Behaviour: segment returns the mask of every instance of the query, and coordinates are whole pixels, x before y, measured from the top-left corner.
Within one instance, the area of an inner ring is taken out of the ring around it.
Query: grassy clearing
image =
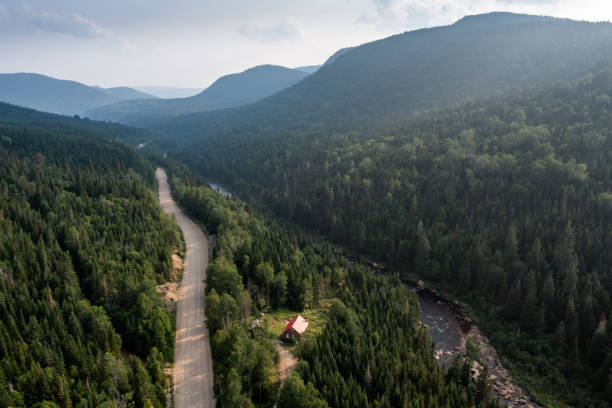
[[[331,302],[331,300],[326,299],[316,308],[307,309],[300,313],[303,317],[307,319],[309,323],[305,337],[316,336],[322,332],[327,322],[327,315]],[[298,312],[285,308],[280,308],[269,312],[265,316],[267,330],[271,337],[277,339],[280,337],[289,320],[295,317],[298,313]]]

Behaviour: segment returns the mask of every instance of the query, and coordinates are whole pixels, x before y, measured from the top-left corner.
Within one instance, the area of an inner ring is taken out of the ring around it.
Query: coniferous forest
[[[155,289],[156,284],[170,279],[172,251],[181,243],[174,223],[161,213],[153,187],[153,166],[129,149],[97,137],[105,134],[103,129],[92,134],[71,126],[75,119],[61,119],[8,105],[0,104],[0,407],[165,407],[167,383],[162,364],[173,359],[174,319]]]
[[[496,407],[484,377],[479,388],[470,376],[471,360],[459,360],[447,371],[439,368],[432,355],[429,331],[420,324],[420,313],[417,298],[394,276],[373,276],[366,267],[351,265],[328,244],[286,229],[256,213],[238,200],[229,199],[201,184],[182,166],[170,163],[173,168],[171,182],[178,201],[216,237],[214,260],[207,270],[206,315],[211,335],[217,404],[221,407],[273,406],[277,401],[276,354],[269,335],[264,331],[249,331],[249,324],[263,310],[272,310],[283,306],[296,311],[314,308],[329,300],[328,320],[321,334],[307,339],[296,349],[302,359],[296,372],[279,392],[278,407],[289,408],[298,403],[305,408],[344,407]]]
[[[587,406],[612,398],[612,333],[606,323],[612,309],[610,294],[612,290],[612,155],[611,127],[612,69],[600,66],[582,77],[543,88],[510,91],[492,100],[471,102],[460,108],[429,114],[380,131],[310,134],[294,132],[250,138],[246,133],[203,140],[201,150],[192,149],[190,163],[204,174],[269,207],[279,215],[325,235],[338,242],[386,263],[402,274],[423,278],[469,303],[496,346],[527,387],[544,401],[562,399]]]
[[[338,51],[322,65],[287,68],[266,65],[223,77],[196,96],[172,100],[146,99],[99,107],[92,94],[116,101],[120,95],[145,95],[128,87],[103,88],[31,74],[4,75],[0,100],[29,101],[50,111],[77,113],[143,127],[44,113],[0,102],[0,408],[161,408],[174,406],[173,395],[190,395],[185,406],[212,396],[203,383],[212,378],[217,408],[389,408],[394,407],[495,408],[504,403],[550,407],[608,408],[612,403],[612,144],[612,24],[497,12],[462,18],[451,25],[414,30]],[[121,38],[78,13],[66,17],[25,5],[25,33],[96,38],[109,44]],[[443,350],[434,343],[419,302],[425,292],[453,313],[458,346]],[[167,172],[173,198],[182,209],[175,218],[164,215],[159,203],[155,173],[158,166]],[[198,252],[198,262],[186,261],[185,275],[194,276],[169,299],[164,288],[177,279],[176,256]],[[190,234],[180,235],[188,217],[205,229],[197,245],[188,245]],[[300,313],[308,328],[286,343],[279,340]],[[263,25],[238,27],[239,34],[264,46]],[[177,333],[191,342],[172,368]],[[397,2],[377,2],[377,16],[395,14]],[[6,23],[17,9],[0,5],[0,21]],[[489,342],[496,360],[481,356],[479,346]],[[511,375],[490,376],[500,360]],[[178,384],[186,378],[196,379],[174,394],[173,377]],[[295,28],[303,41],[300,26],[280,24],[271,31]],[[191,295],[187,309],[169,307]],[[179,317],[185,309],[195,324]],[[59,26],[72,21],[74,32]],[[294,365],[282,370],[283,357]],[[174,33],[159,26],[152,32]],[[439,354],[456,356],[443,362]]]

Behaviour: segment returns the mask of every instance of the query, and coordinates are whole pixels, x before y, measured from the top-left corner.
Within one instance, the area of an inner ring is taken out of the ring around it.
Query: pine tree
[[[483,368],[480,372],[476,384],[476,395],[478,403],[484,402],[486,403],[490,401],[491,397],[491,393],[492,387],[490,377],[490,372],[488,364],[486,362],[483,364]]]
[[[543,254],[541,242],[539,237],[536,237],[530,249],[528,256],[529,268],[535,269],[539,269],[543,262]]]
[[[425,230],[421,221],[419,220],[416,233],[417,235],[416,251],[415,258],[415,266],[420,274],[424,272],[425,262],[429,259],[429,255],[431,251],[431,247],[426,235]]]
[[[554,342],[557,347],[564,353],[567,346],[567,332],[566,330],[564,321],[561,321],[558,325],[555,331],[554,336]]]
[[[563,280],[563,295],[570,296],[576,289],[578,270],[578,258],[575,249],[575,239],[573,229],[571,223],[568,222],[565,229],[558,242],[555,252],[555,264]]]
[[[566,372],[568,376],[572,377],[576,377],[580,375],[579,368],[580,370],[580,353],[578,343],[578,339],[574,338],[571,342],[572,346],[568,357],[566,361]]]
[[[507,295],[504,308],[505,314],[509,319],[514,320],[518,319],[521,313],[522,303],[521,282],[518,278],[512,285]]]
[[[537,332],[538,326],[538,309],[537,304],[536,291],[534,287],[527,288],[527,294],[522,304],[520,318],[520,323],[521,327],[531,333]]]
[[[548,305],[552,304],[555,297],[555,286],[553,278],[551,273],[548,273],[544,281],[540,290],[539,299],[544,302]]]
[[[541,302],[537,309],[536,315],[535,318],[535,333],[538,334],[542,334],[546,332],[547,331],[546,320],[546,306],[544,302]]]
[[[568,344],[570,344],[573,339],[577,338],[579,329],[579,325],[578,318],[575,307],[574,300],[571,295],[566,304],[564,319],[567,333]]]
[[[274,283],[275,290],[276,296],[276,304],[281,305],[286,302],[287,290],[287,276],[283,270],[280,270],[276,275]]]
[[[515,266],[516,262],[520,261],[518,250],[518,246],[517,231],[515,225],[511,224],[508,229],[508,231],[505,240],[504,250],[503,257],[504,263],[504,267],[507,271],[512,272],[515,270]],[[512,274],[511,276],[513,279],[514,277]]]
[[[313,299],[313,295],[312,284],[310,276],[308,278],[304,279],[302,286],[303,287],[302,292],[302,308],[305,309],[310,308],[312,305]]]
[[[253,408],[254,406],[248,398],[243,393],[240,377],[236,369],[232,368],[229,373],[227,380],[219,399],[220,405],[224,407],[249,408]]]

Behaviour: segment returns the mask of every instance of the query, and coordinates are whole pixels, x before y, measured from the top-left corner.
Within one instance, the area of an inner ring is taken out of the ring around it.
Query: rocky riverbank
[[[503,366],[494,348],[473,321],[466,310],[456,301],[450,300],[435,290],[427,287],[422,281],[416,281],[405,280],[406,284],[418,295],[421,309],[422,322],[429,327],[432,339],[436,345],[434,356],[443,367],[447,367],[456,356],[464,357],[466,353],[466,343],[469,338],[475,343],[480,350],[482,362],[488,364],[494,391],[501,403],[510,407],[520,407],[539,408],[540,406],[531,400],[523,390],[513,382],[511,375]],[[476,362],[472,370],[472,376],[476,379],[479,375],[482,366]]]

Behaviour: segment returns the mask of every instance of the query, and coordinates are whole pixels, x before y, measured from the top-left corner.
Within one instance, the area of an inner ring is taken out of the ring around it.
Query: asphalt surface
[[[198,225],[185,215],[172,198],[165,171],[158,167],[156,174],[159,186],[159,198],[161,207],[165,213],[175,215],[177,223],[182,230],[187,250],[184,265],[184,271],[177,304],[176,325],[175,361],[174,366],[174,394],[175,408],[214,408],[213,373],[208,329],[205,323],[204,306],[204,281],[206,277],[206,269],[208,265],[208,239]]]

